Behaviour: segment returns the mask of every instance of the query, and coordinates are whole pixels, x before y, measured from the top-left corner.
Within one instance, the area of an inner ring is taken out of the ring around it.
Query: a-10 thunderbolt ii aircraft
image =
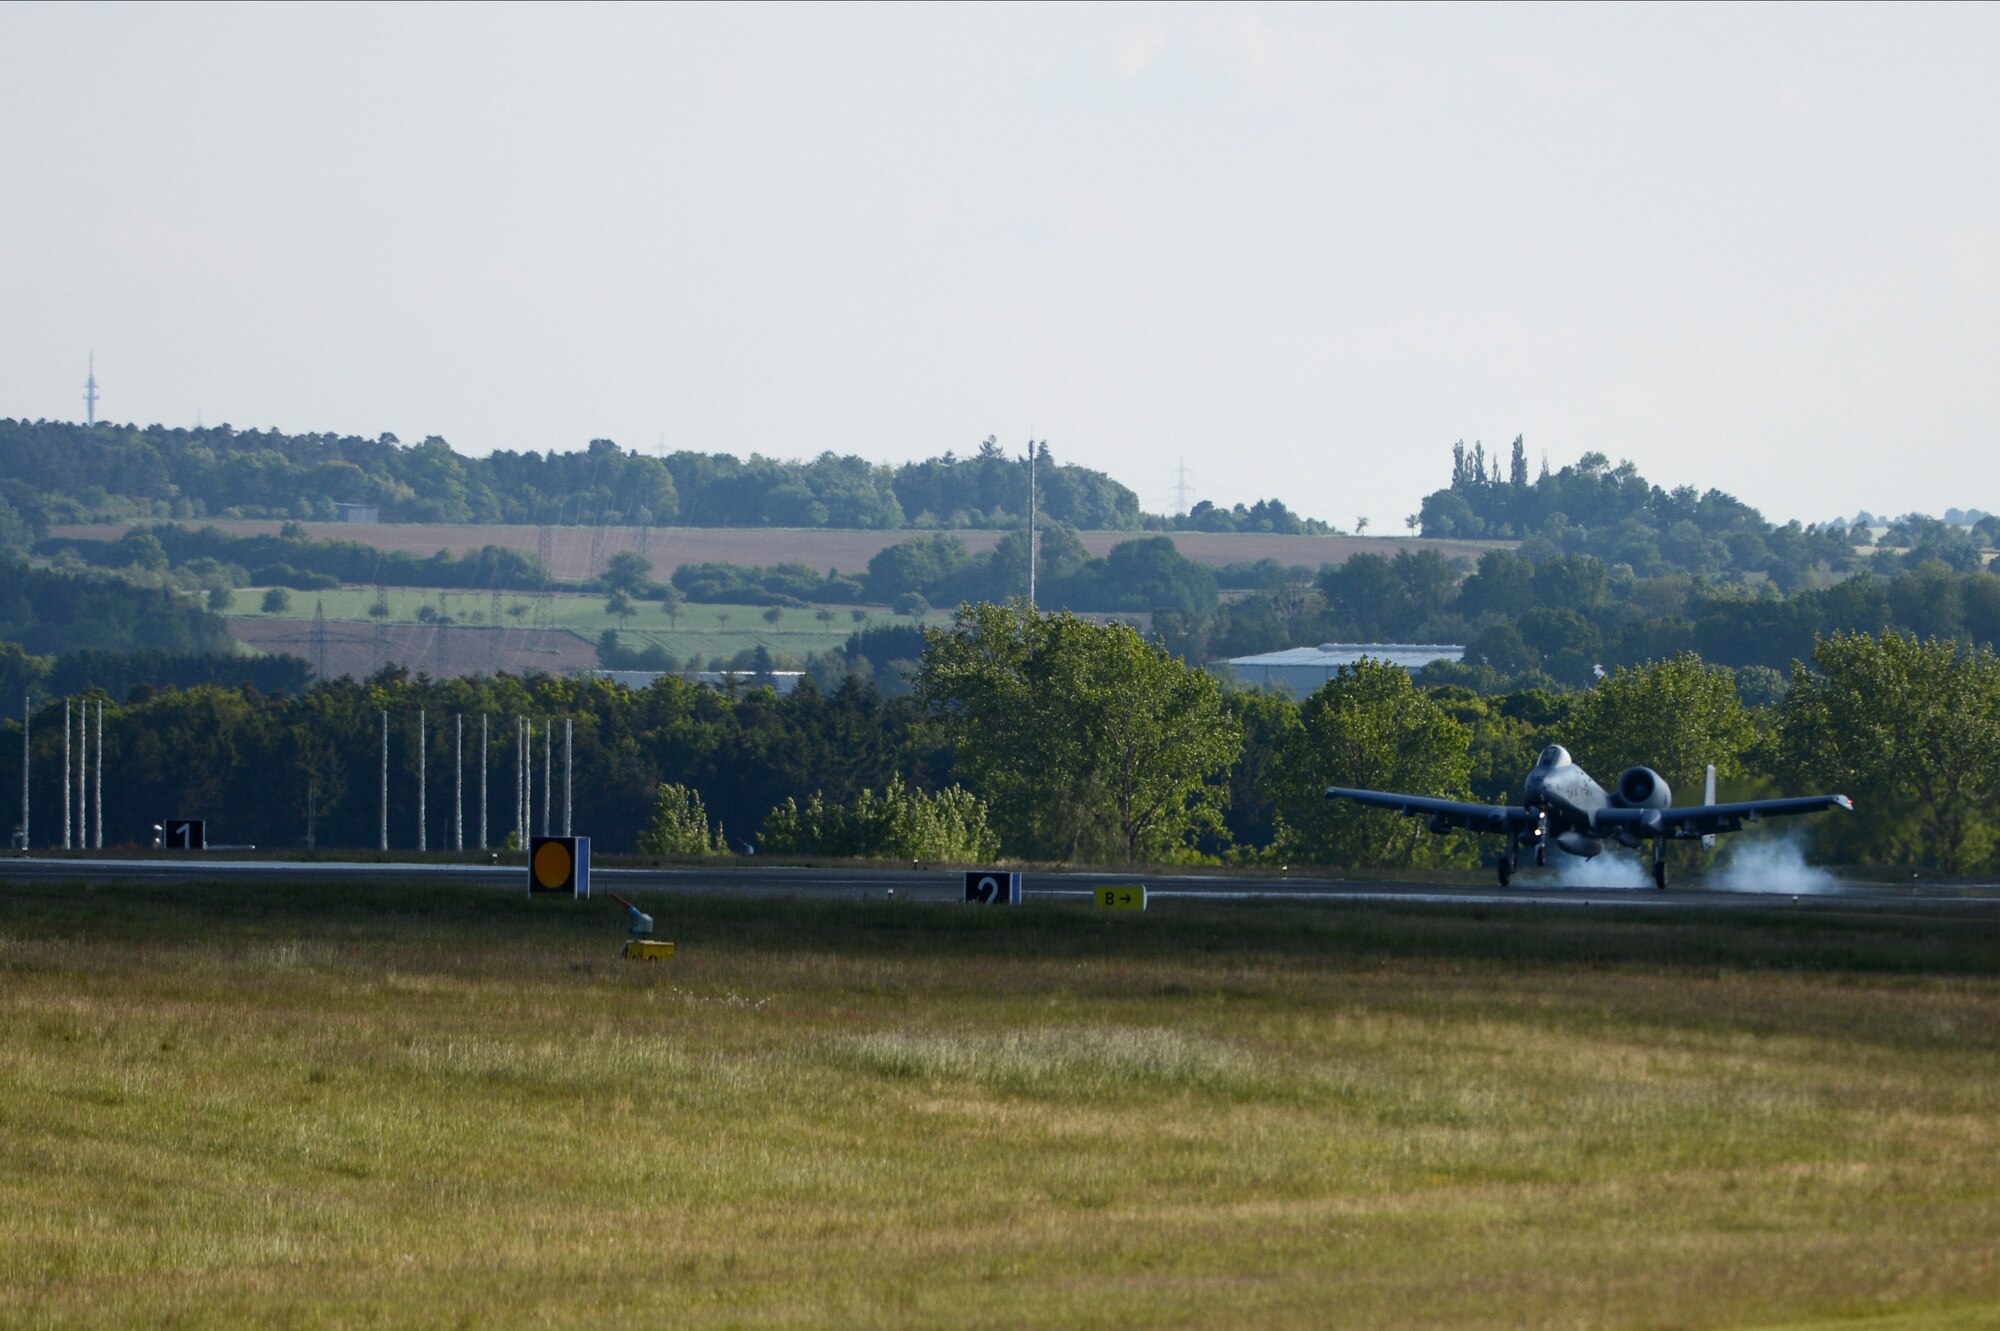
[[[1440,833],[1456,829],[1506,837],[1498,864],[1499,883],[1507,886],[1516,867],[1516,848],[1532,847],[1537,866],[1545,864],[1549,842],[1580,858],[1597,856],[1609,840],[1634,849],[1650,838],[1653,843],[1653,879],[1662,890],[1668,883],[1666,851],[1668,841],[1699,839],[1707,846],[1715,834],[1736,831],[1767,816],[1802,814],[1837,808],[1852,811],[1852,801],[1841,793],[1718,804],[1714,801],[1714,768],[1708,769],[1704,804],[1672,808],[1669,784],[1653,769],[1639,765],[1625,770],[1608,793],[1559,746],[1546,747],[1525,781],[1520,805],[1490,805],[1399,793],[1329,787],[1324,795],[1428,819],[1429,830]]]

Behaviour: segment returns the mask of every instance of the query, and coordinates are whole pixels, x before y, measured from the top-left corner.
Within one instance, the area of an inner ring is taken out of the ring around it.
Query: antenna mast
[[[1175,484],[1173,488],[1177,515],[1185,515],[1188,510],[1188,497],[1191,491],[1188,481],[1189,474],[1183,455],[1175,472]]]
[[[1037,505],[1036,466],[1037,442],[1031,438],[1028,447],[1029,476],[1028,551],[1028,600],[1032,612],[1036,604],[1036,527]]]
[[[94,349],[89,356],[89,371],[85,387],[86,419],[87,426],[94,426],[95,407],[99,398],[98,386],[94,376]]]

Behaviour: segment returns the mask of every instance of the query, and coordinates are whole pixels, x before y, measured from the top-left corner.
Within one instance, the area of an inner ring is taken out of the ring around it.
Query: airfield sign
[[[1019,905],[1021,901],[1021,873],[995,870],[968,871],[965,875],[965,899],[970,904],[993,905]]]
[[[578,898],[589,897],[589,837],[552,837],[531,837],[529,860],[529,891],[531,895],[566,895]]]
[[[1113,909],[1145,910],[1147,906],[1147,892],[1144,884],[1101,885],[1094,889],[1095,902],[1100,908]]]
[[[168,819],[161,826],[161,843],[166,850],[206,850],[205,829],[205,819]]]

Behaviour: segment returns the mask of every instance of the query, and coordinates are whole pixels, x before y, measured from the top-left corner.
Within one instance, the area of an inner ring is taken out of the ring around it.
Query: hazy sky
[[[1195,496],[1229,504],[1274,494],[1310,514],[1389,532],[1446,478],[1454,439],[1503,447],[1518,433],[1557,466],[1590,449],[1633,460],[1657,483],[1721,485],[1779,518],[2000,504],[1991,461],[2000,399],[2000,7],[1273,7],[48,6],[0,5],[0,415],[81,419],[86,354],[94,348],[108,419],[446,438],[463,452],[618,443],[800,457],[830,449],[888,462],[1044,436],[1058,458],[1105,469],[1166,510],[1182,458]]]

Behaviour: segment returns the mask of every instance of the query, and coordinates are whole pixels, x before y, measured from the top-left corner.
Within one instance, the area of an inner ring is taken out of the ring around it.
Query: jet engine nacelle
[[[1646,809],[1664,809],[1671,806],[1671,793],[1667,782],[1653,769],[1640,765],[1625,770],[1620,776],[1612,800],[1619,807]]]

